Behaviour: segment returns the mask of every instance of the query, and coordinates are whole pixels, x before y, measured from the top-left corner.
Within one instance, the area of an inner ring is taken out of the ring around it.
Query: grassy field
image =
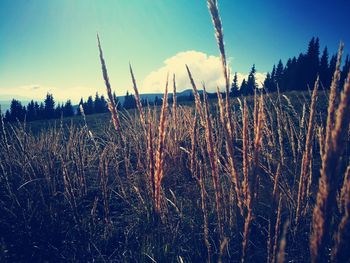
[[[194,105],[168,104],[166,99],[161,107],[142,109],[135,81],[134,86],[137,110],[118,112],[114,103],[101,47],[99,42],[100,60],[108,94],[110,114],[82,116],[56,121],[11,124],[0,121],[0,262],[40,262],[44,261],[71,262],[333,262],[349,262],[350,204],[349,127],[350,103],[350,73],[343,88],[339,85],[342,44],[339,49],[337,66],[331,87],[323,90],[318,79],[310,93],[260,94],[244,98],[224,97],[218,92],[218,99],[209,101],[205,92],[202,100],[198,92],[195,76],[188,70],[195,98]],[[215,1],[209,0],[208,5],[213,21],[228,92],[229,83],[220,18]],[[171,86],[176,87],[175,78],[172,85],[167,83],[164,98]]]
[[[206,120],[201,123],[199,113],[195,114],[195,106],[179,106],[167,112],[165,122],[161,182],[157,182],[156,175],[160,138],[158,128],[161,112],[160,108],[145,110],[147,126],[144,130],[137,111],[125,112],[120,116],[123,138],[119,137],[110,120],[110,114],[86,115],[86,123],[83,116],[46,123],[38,122],[29,123],[24,126],[4,126],[5,130],[1,134],[1,211],[0,215],[1,239],[1,259],[5,261],[49,260],[62,261],[186,262],[223,261],[239,261],[243,255],[243,245],[246,238],[245,261],[259,261],[263,258],[277,261],[276,257],[284,255],[286,261],[294,260],[299,262],[310,260],[309,241],[312,224],[312,212],[317,202],[318,184],[322,163],[320,155],[326,119],[328,92],[320,91],[315,102],[313,116],[310,116],[311,99],[309,93],[294,93],[265,95],[260,98],[248,97],[245,104],[242,99],[232,99],[232,138],[225,138],[225,128],[220,118],[220,108],[216,101],[211,101],[210,115],[202,113]],[[343,182],[343,174],[348,162],[348,131],[343,138],[344,152],[340,156],[337,189],[341,189]],[[327,215],[335,219],[330,233],[337,233],[337,225],[346,209],[338,194],[340,208]],[[301,176],[306,176],[304,200],[300,202],[300,214],[296,222]],[[308,150],[310,154],[305,175],[301,166]],[[233,147],[232,161],[226,144],[230,139]],[[261,124],[258,150],[256,122]],[[208,139],[210,140],[216,162],[211,162],[212,157]],[[159,187],[159,207],[155,195],[155,187]],[[336,244],[334,240],[326,245],[328,249]],[[255,188],[250,184],[254,175],[256,179]],[[250,208],[249,199],[254,201],[254,206]],[[209,121],[212,127],[210,132],[207,126]],[[234,175],[241,182],[236,184]],[[248,220],[249,232],[245,231]],[[253,210],[249,219],[249,209]],[[283,241],[285,246],[280,253]]]

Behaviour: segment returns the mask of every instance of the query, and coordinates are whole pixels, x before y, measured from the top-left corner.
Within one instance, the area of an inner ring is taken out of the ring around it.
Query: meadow
[[[135,75],[131,71],[137,107],[134,111],[118,111],[114,102],[100,40],[98,42],[102,72],[109,97],[109,114],[81,116],[54,122],[6,123],[1,119],[0,129],[0,262],[40,262],[44,261],[93,262],[343,262],[349,262],[350,204],[349,126],[350,104],[350,73],[342,88],[339,83],[343,43],[339,47],[337,64],[330,87],[323,87],[318,79],[308,92],[271,93],[257,92],[252,96],[233,98],[229,96],[229,81],[221,22],[216,1],[209,0],[208,4],[222,61],[222,72],[226,81],[226,95],[218,91],[217,98],[209,100],[205,89],[187,67],[195,99],[194,105],[179,105],[176,101],[176,78],[168,75],[162,106],[141,107]],[[169,105],[167,99],[169,92],[174,92],[174,101]],[[197,89],[204,89],[202,97]]]

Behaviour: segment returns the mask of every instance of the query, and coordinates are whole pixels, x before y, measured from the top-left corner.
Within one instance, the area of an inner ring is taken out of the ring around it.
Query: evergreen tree
[[[235,72],[231,88],[231,95],[234,96],[238,96],[239,92],[238,80],[237,73],[238,72]]]
[[[39,106],[38,115],[38,119],[44,119],[45,117],[45,107],[43,102],[40,102]]]
[[[128,93],[128,90],[124,98],[124,102],[123,107],[126,109],[131,109],[136,107],[136,101],[133,95]]]
[[[63,113],[61,104],[59,102],[57,106],[55,109],[55,113],[54,115],[56,116],[53,116],[57,119],[61,118],[62,116],[63,118]]]
[[[283,80],[284,68],[283,64],[281,60],[280,59],[277,65],[274,81],[277,88],[278,87],[280,90],[284,88],[280,87],[283,85],[282,80]]]
[[[102,94],[100,98],[101,108],[103,113],[106,112],[108,112],[108,107],[107,102],[104,96]],[[117,102],[115,102],[117,106],[118,108]]]
[[[328,60],[329,58],[328,51],[327,47],[325,47],[322,54],[320,62],[319,71],[320,80],[322,84],[322,85],[327,86],[328,84],[328,73],[329,69]]]
[[[308,50],[306,56],[306,62],[305,66],[307,70],[306,81],[306,83],[302,83],[306,86],[305,89],[308,85],[311,89],[312,88],[317,76],[319,67],[319,40],[317,37],[315,40],[314,36],[309,43],[308,48]]]
[[[329,65],[328,72],[328,76],[326,86],[329,90],[331,84],[334,72],[336,68],[337,56],[338,55],[333,55],[330,60]]]
[[[288,60],[284,69],[284,70],[280,86],[281,86],[281,90],[290,90],[295,89],[297,76],[296,74],[297,68],[297,61],[296,57],[291,58],[293,59],[288,59]]]
[[[277,91],[276,78],[276,67],[277,66],[273,65],[273,68],[271,72],[270,78],[271,78],[270,82],[270,86],[269,90],[270,92],[274,92]]]
[[[246,96],[250,94],[250,92],[248,88],[247,82],[244,78],[241,84],[240,91],[240,93],[244,96]]]
[[[127,91],[125,96],[124,97],[123,108],[128,109],[129,109],[129,98],[130,96],[128,91]]]
[[[343,88],[344,84],[350,69],[350,66],[349,55],[347,55],[341,72],[340,83],[340,87]]]
[[[54,118],[55,116],[55,102],[53,97],[52,94],[47,93],[46,98],[44,101],[45,104],[44,109],[44,115],[46,119]]]
[[[88,115],[93,114],[94,112],[94,103],[92,97],[93,96],[89,96],[87,102],[85,102],[83,106],[85,114]]]
[[[94,112],[96,113],[100,113],[100,98],[97,92],[96,91],[94,102]]]
[[[282,91],[284,91],[288,90],[289,79],[292,77],[292,68],[293,68],[292,64],[292,60],[293,59],[289,58],[284,68],[280,84],[279,84],[281,92]]]
[[[95,113],[101,113],[106,112],[107,106],[107,104],[105,100],[103,94],[100,98],[97,92],[96,94],[95,97],[94,105],[94,109]]]
[[[272,92],[273,90],[274,85],[273,81],[271,77],[271,74],[268,72],[264,81],[264,82],[263,86],[266,91],[268,92]]]
[[[253,65],[250,72],[248,76],[247,87],[247,88],[249,94],[254,94],[254,92],[257,87],[257,85],[255,79],[255,72],[256,74],[255,64],[253,64]]]
[[[20,101],[13,99],[11,102],[9,115],[8,117],[8,121],[14,121],[18,120],[20,121],[24,121],[26,113],[26,111],[25,107],[23,107]]]
[[[277,66],[273,65],[273,68],[271,72],[271,79],[274,81],[276,77],[276,67]]]
[[[35,117],[36,121],[38,118],[39,120],[41,116],[40,115],[40,107],[37,101],[35,101],[34,104],[35,113],[36,119]]]
[[[27,121],[32,121],[37,119],[37,115],[34,101],[32,100],[28,103],[27,108]]]
[[[63,116],[65,117],[69,117],[74,116],[74,110],[72,105],[71,100],[67,100],[65,104],[62,108]]]
[[[11,114],[9,110],[6,110],[4,120],[6,122],[10,122],[11,120]]]
[[[302,53],[300,53],[297,60],[297,66],[296,75],[298,76],[296,80],[296,84],[295,89],[298,90],[305,90],[307,87],[306,82],[307,84],[307,78],[308,72],[307,67],[307,61],[306,56]]]

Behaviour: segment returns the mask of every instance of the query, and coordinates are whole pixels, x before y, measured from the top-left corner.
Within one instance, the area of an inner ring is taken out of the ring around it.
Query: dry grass
[[[328,256],[327,248],[331,245],[332,221],[333,211],[337,204],[336,198],[337,198],[339,179],[338,175],[341,164],[340,160],[343,150],[344,143],[342,142],[343,136],[347,133],[347,129],[349,124],[349,116],[350,110],[349,106],[350,94],[349,76],[342,92],[338,108],[336,108],[336,95],[338,87],[340,72],[340,64],[343,47],[342,43],[339,49],[336,70],[334,74],[331,90],[326,128],[326,133],[324,149],[324,154],[322,157],[322,165],[319,183],[319,189],[317,195],[316,205],[313,212],[313,221],[312,226],[313,230],[311,238],[311,253],[313,262],[318,262],[319,260]]]
[[[100,41],[99,35],[97,35],[98,45],[100,57],[100,60],[102,68],[103,77],[105,82],[108,98],[108,108],[112,115],[112,118],[115,129],[121,137],[121,135],[120,124],[116,106],[112,92],[107,71],[107,69],[103,55],[103,53]]]
[[[228,91],[229,80],[222,28],[217,1],[209,0],[208,4],[222,61],[223,76],[226,80],[226,98],[217,90],[218,100],[209,100],[204,85],[202,100],[189,67],[186,67],[195,98],[195,106],[183,106],[176,102],[176,81],[173,75],[173,104],[170,111],[168,103],[168,79],[161,107],[143,109],[131,65],[130,71],[137,102],[137,112],[117,112],[99,38],[98,43],[103,76],[108,93],[112,122],[104,121],[94,130],[90,116],[83,116],[82,125],[61,123],[38,133],[31,132],[30,125],[0,123],[0,258],[1,262],[36,261],[163,262],[327,262],[346,262],[349,258],[349,215],[350,211],[349,156],[350,73],[343,87],[339,87],[339,70],[343,46],[339,49],[337,66],[329,96],[319,93],[317,80],[312,95],[295,93],[281,94],[256,94],[252,97],[229,99]],[[328,101],[328,115],[326,120],[325,114]]]
[[[28,255],[19,241],[26,236],[30,247],[39,245],[40,249],[33,258],[46,258],[40,251],[51,251],[58,259],[68,258],[73,248],[75,257],[102,260],[127,258],[131,260],[145,261],[148,255],[158,261],[175,259],[180,256],[187,261],[217,261],[220,257],[222,261],[254,261],[270,254],[270,261],[291,260],[306,261],[310,259],[307,248],[308,240],[301,232],[311,234],[308,230],[312,224],[312,211],[317,193],[318,170],[321,166],[319,144],[312,144],[309,158],[313,160],[313,167],[308,166],[307,177],[313,172],[309,193],[305,193],[305,200],[309,199],[295,233],[295,218],[299,189],[299,181],[309,129],[302,129],[304,139],[295,140],[295,148],[301,147],[301,152],[293,158],[291,140],[285,139],[291,134],[290,127],[280,126],[285,155],[284,166],[279,159],[279,144],[276,118],[292,118],[292,113],[283,107],[277,110],[266,98],[263,104],[261,98],[256,100],[258,112],[256,127],[249,106],[255,99],[249,98],[243,103],[242,112],[238,101],[231,105],[237,109],[237,140],[233,140],[234,154],[230,156],[230,151],[226,145],[225,129],[219,105],[215,106],[204,95],[203,110],[205,127],[192,107],[177,106],[177,124],[168,125],[174,120],[164,103],[160,110],[149,108],[145,118],[148,130],[145,134],[138,114],[121,116],[121,128],[125,141],[119,140],[112,125],[102,133],[91,131],[89,117],[83,127],[65,126],[34,135],[22,126],[11,127],[5,123],[1,129],[1,157],[0,168],[2,188],[1,227],[13,225],[2,233],[2,245],[8,247],[6,257],[19,259],[20,255]],[[341,156],[340,163],[335,205],[340,208],[327,215],[332,219],[332,226],[328,233],[335,236],[334,242],[329,239],[326,247],[332,248],[332,258],[341,258],[347,255],[348,201],[348,175],[343,177],[348,158]],[[232,175],[230,157],[236,165],[237,179],[241,183],[243,218],[238,205],[236,183]],[[319,95],[315,109],[316,117],[324,110],[318,102],[327,99]],[[301,113],[295,119],[294,137],[299,134]],[[58,251],[45,245],[49,236],[63,237],[51,242]],[[177,130],[177,145],[172,143],[173,128]],[[282,235],[280,228],[288,220],[294,224],[285,228]],[[315,117],[313,126],[321,130],[322,124]],[[116,251],[127,251],[128,256],[120,256]],[[338,105],[346,105],[345,94]],[[293,103],[298,100],[292,94],[289,97]],[[335,127],[341,130],[344,124],[337,123]],[[345,108],[339,107],[338,114],[343,114]],[[310,120],[310,114],[304,114],[306,122]],[[45,224],[32,225],[39,220]],[[298,169],[289,169],[297,164]],[[179,147],[177,153],[172,147]],[[318,132],[318,136],[324,136],[322,132]],[[339,149],[334,147],[338,156]]]

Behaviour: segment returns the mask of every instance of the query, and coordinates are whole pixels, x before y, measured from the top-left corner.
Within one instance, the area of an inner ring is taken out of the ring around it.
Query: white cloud
[[[201,83],[204,82],[208,91],[214,92],[218,85],[221,89],[225,86],[225,82],[222,71],[221,61],[219,56],[208,55],[202,52],[194,51],[183,51],[185,52],[180,52],[164,61],[164,65],[160,68],[147,75],[143,82],[142,88],[141,92],[145,92],[149,93],[154,92],[162,92],[164,91],[167,72],[171,77],[174,72],[176,76],[177,90],[180,91],[191,87],[185,65],[186,64],[188,65],[198,88],[201,88]],[[256,72],[256,78],[258,84],[262,83],[266,75],[265,73]],[[239,83],[241,83],[243,79],[248,77],[248,74],[244,73],[237,73]],[[233,77],[231,73],[231,82]]]
[[[165,84],[167,73],[169,73],[169,80],[172,80],[172,74],[176,74],[177,91],[191,88],[187,72],[184,64],[188,64],[194,79],[199,89],[202,88],[202,82],[204,82],[208,91],[215,92],[218,85],[222,90],[225,84],[223,76],[220,57],[218,56],[207,55],[206,53],[195,51],[180,52],[164,61],[162,66],[146,76],[140,89],[140,93],[160,93],[164,92]],[[98,88],[94,87],[79,86],[69,87],[58,87],[34,83],[23,86],[0,88],[0,100],[7,100],[14,98],[21,100],[35,100],[42,101],[45,97],[47,93],[52,93],[57,102],[62,102],[70,99],[77,104],[82,96],[85,100],[90,95],[94,96],[97,90],[99,94],[106,95],[104,85]],[[263,81],[266,75],[265,73],[257,72],[255,77],[259,86]],[[238,82],[241,83],[243,79],[248,77],[248,73],[238,72]],[[233,75],[232,73],[230,82],[232,82]]]

